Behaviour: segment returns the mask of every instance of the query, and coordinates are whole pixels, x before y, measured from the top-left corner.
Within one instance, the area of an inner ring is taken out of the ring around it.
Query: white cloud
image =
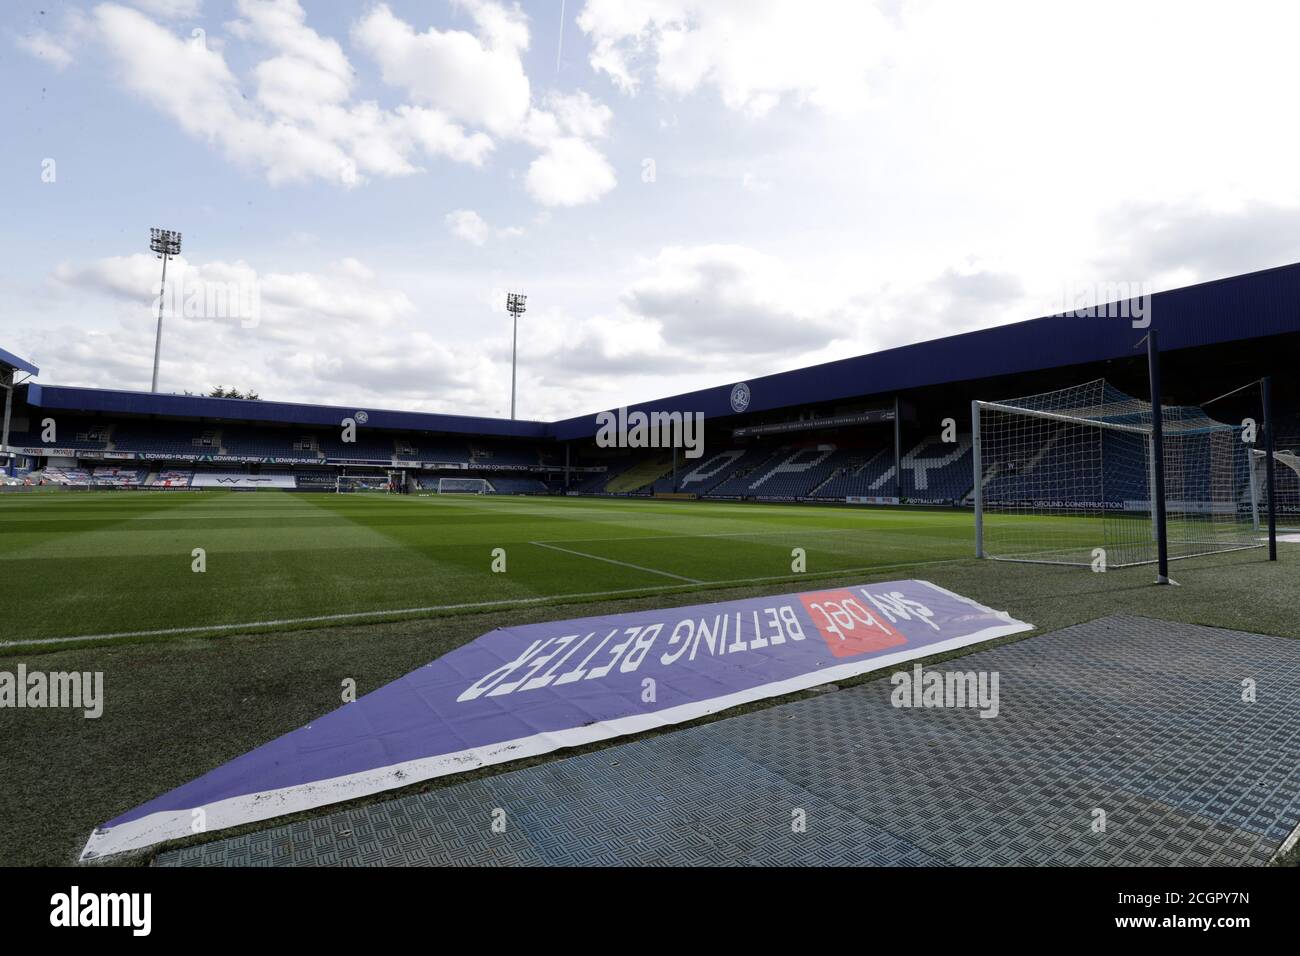
[[[647,274],[632,284],[621,297],[624,304],[633,314],[659,322],[668,340],[690,340],[693,348],[721,348],[749,354],[796,349],[809,350],[824,346],[837,331],[818,306],[814,292],[795,279],[779,259],[743,246],[725,245],[665,248],[650,262]]]
[[[684,96],[706,86],[716,89],[726,107],[755,116],[765,115],[785,97],[836,112],[858,110],[871,100],[871,72],[880,67],[894,30],[886,17],[865,0],[806,0],[800,4],[772,0],[588,0],[577,22],[593,41],[592,68],[605,73],[625,92],[636,93],[642,81],[641,59],[654,61],[654,81],[664,90]]]
[[[531,163],[526,178],[527,188],[536,201],[547,206],[573,206],[595,201],[615,187],[616,179],[612,167],[601,153],[585,141],[574,137],[561,137],[550,143],[545,152]]]
[[[611,109],[593,98],[585,91],[567,95],[553,92],[546,97],[546,105],[555,116],[560,126],[573,136],[591,139],[604,138],[608,133],[613,114]]]
[[[437,112],[409,105],[389,112],[370,102],[352,103],[352,69],[337,42],[306,27],[304,11],[295,0],[239,0],[240,18],[229,25],[232,35],[272,49],[273,55],[255,66],[256,95],[249,100],[221,52],[204,43],[182,39],[135,10],[113,4],[101,4],[94,12],[104,42],[127,87],[176,121],[191,135],[214,145],[234,161],[260,169],[272,183],[319,179],[351,186],[371,175],[398,176],[417,172],[420,158],[439,157],[480,165],[493,145],[484,133],[469,133]]]
[[[493,228],[474,210],[459,209],[448,213],[443,219],[452,235],[477,246],[483,246],[491,237],[504,238],[517,238],[525,235],[526,230],[522,227],[514,226]],[[499,302],[494,305],[504,305]]]
[[[246,262],[190,262],[178,257],[168,270],[168,284],[190,288],[202,282],[254,284],[260,291],[260,318],[254,327],[169,307],[165,320],[162,385],[165,390],[205,390],[220,383],[255,389],[266,399],[413,408],[445,412],[495,411],[497,383],[509,381],[505,364],[497,368],[481,349],[450,346],[403,291],[386,286],[372,269],[356,259],[344,259],[319,272],[259,272]],[[86,330],[49,326],[45,339],[58,345],[51,356],[41,346],[43,378],[63,384],[121,388],[148,384],[160,263],[150,255],[141,254],[59,266],[51,289],[76,313],[93,313],[110,318],[116,326]]]
[[[583,91],[567,94],[552,91],[544,98],[545,108],[533,107],[531,87],[521,59],[529,44],[528,23],[518,8],[509,8],[486,0],[465,3],[477,27],[477,35],[458,30],[442,31],[432,27],[421,33],[381,3],[354,27],[353,40],[378,62],[385,82],[404,91],[413,100],[502,137],[526,142],[542,151],[528,169],[526,181],[531,196],[543,206],[571,206],[594,202],[616,187],[612,166],[590,141],[607,136],[613,111]]]
[[[63,70],[73,62],[72,50],[67,42],[44,31],[37,31],[30,34],[20,36],[15,39],[16,45],[33,56],[46,62],[57,70]]]
[[[440,31],[433,27],[420,34],[382,3],[353,27],[353,40],[379,64],[385,83],[406,90],[414,101],[501,136],[517,132],[529,109],[531,90],[520,56],[528,44],[528,31],[521,14],[490,3],[468,4],[480,28],[481,36],[458,30]]]
[[[200,16],[202,9],[202,0],[130,0],[134,5],[151,14],[166,19],[192,19]]]
[[[453,235],[459,238],[478,246],[483,246],[490,234],[490,228],[478,213],[472,210],[461,210],[450,211],[445,217],[445,221]]]

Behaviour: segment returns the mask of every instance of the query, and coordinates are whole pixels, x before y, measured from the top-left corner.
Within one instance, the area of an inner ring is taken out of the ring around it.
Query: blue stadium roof
[[[747,380],[749,401],[746,412],[759,412],[812,404],[892,394],[911,389],[1135,357],[1135,347],[1146,331],[1134,328],[1129,319],[1055,315],[924,342]],[[1150,327],[1158,330],[1161,352],[1300,332],[1300,263],[1153,294],[1149,305]],[[632,406],[643,411],[703,412],[707,418],[731,416],[733,383]],[[589,436],[597,429],[595,413],[554,423],[549,432],[560,440]],[[1104,315],[1118,312],[1102,304],[1095,310]]]
[[[34,375],[38,374],[39,370],[36,366],[3,349],[0,349],[0,367],[8,367],[12,369]]]
[[[749,413],[893,394],[919,388],[1133,357],[1145,330],[1132,327],[1130,319],[1055,315],[909,345],[814,366],[746,380]],[[35,385],[27,393],[30,405],[80,411],[232,420],[291,425],[337,425],[342,418],[366,410],[371,428],[566,440],[590,437],[597,430],[596,413],[549,423],[386,410]],[[1162,352],[1300,332],[1300,267],[1299,263],[1154,294],[1149,304],[1150,327],[1159,330]],[[736,382],[631,406],[642,411],[702,412],[710,419],[736,415],[732,400]],[[16,359],[13,366],[36,374],[35,368]],[[1116,312],[1104,305],[1096,310],[1105,316]],[[15,359],[0,350],[0,360]]]
[[[377,409],[360,406],[329,406],[130,391],[51,386],[34,384],[28,390],[27,402],[35,406],[85,412],[179,417],[290,425],[338,426],[343,418],[365,412],[367,428],[428,431],[536,439],[546,437],[547,424],[538,422]]]

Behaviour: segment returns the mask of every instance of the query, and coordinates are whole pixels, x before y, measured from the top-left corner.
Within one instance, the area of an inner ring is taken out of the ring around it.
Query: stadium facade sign
[[[855,413],[758,425],[740,427],[732,430],[733,437],[738,438],[846,427],[869,424],[887,423],[894,421],[895,415],[893,408],[882,408]]]
[[[733,411],[738,414],[746,411],[750,406],[752,399],[752,394],[750,388],[747,383],[741,382],[734,385],[730,394],[730,404]]]
[[[680,723],[756,700],[782,695],[1033,628],[1029,625],[923,580],[901,580],[711,604],[542,623],[493,631],[379,689],[96,828],[82,852],[83,861],[146,847],[161,841],[256,822],[489,765]]]

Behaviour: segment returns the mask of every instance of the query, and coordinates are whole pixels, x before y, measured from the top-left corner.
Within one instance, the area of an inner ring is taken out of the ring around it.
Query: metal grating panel
[[[1111,617],[949,661],[938,670],[995,670],[1000,676],[1000,716],[982,720],[975,710],[893,708],[887,679],[500,775],[161,854],[158,865],[1099,865],[1233,865],[1266,863],[1300,822],[1300,641],[1130,617]],[[1241,681],[1257,681],[1257,702],[1241,701]],[[1107,814],[1104,834],[1091,828],[1097,808]],[[506,830],[493,832],[492,813],[505,810]],[[796,810],[807,820],[804,833],[791,829]]]

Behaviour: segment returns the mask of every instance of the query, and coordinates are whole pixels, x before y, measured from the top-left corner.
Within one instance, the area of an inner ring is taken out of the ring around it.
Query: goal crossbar
[[[994,559],[1089,566],[1100,569],[1156,562],[1163,530],[1176,559],[1263,546],[1254,531],[1255,496],[1254,464],[1241,427],[1214,420],[1197,406],[1172,406],[1160,411],[1161,437],[1157,439],[1152,406],[1099,381],[1007,401],[972,401],[973,489],[977,556]],[[1163,454],[1164,515],[1158,515],[1155,470],[1157,450]]]

